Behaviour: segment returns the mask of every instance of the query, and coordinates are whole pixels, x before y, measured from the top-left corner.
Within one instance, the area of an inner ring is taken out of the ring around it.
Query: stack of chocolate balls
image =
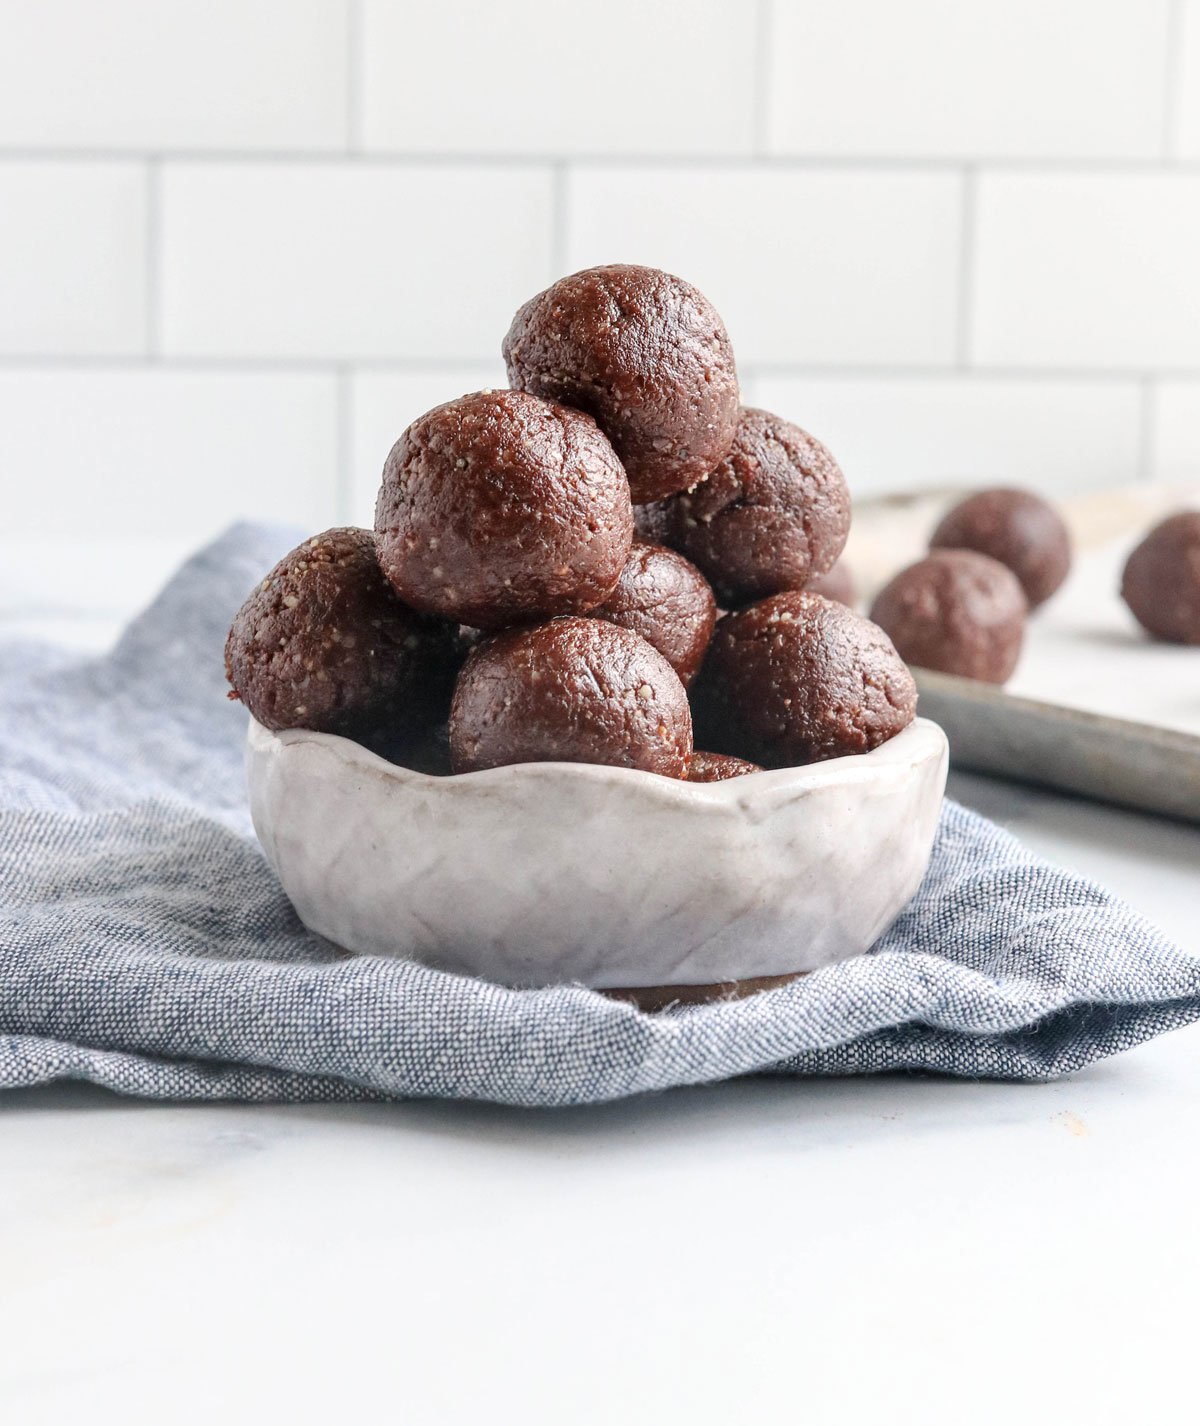
[[[788,421],[741,405],[733,353],[723,322],[705,297],[687,282],[655,269],[621,264],[565,277],[519,309],[502,346],[512,389],[479,391],[431,410],[409,425],[386,459],[373,532],[344,528],[320,534],[286,556],[247,599],[230,630],[225,663],[233,692],[268,729],[303,728],[351,737],[395,761],[429,772],[465,773],[519,762],[564,761],[605,764],[705,782],[872,749],[898,733],[914,716],[916,693],[909,671],[882,630],[813,586],[830,577],[848,535],[851,506],[841,469],[821,443]]]

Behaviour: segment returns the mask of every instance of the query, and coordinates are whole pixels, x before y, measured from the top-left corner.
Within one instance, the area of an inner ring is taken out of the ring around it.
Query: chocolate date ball
[[[708,752],[697,750],[693,754],[688,766],[687,780],[692,782],[709,783],[728,780],[763,770],[758,765],[735,756]]]
[[[804,586],[830,569],[843,549],[850,527],[850,499],[844,476],[831,454],[821,443],[794,424],[757,408],[746,408],[741,411],[731,451],[704,479],[667,503],[667,542],[693,560],[711,581],[720,599],[734,605]]]
[[[1035,493],[1018,489],[999,488],[979,492],[952,508],[936,527],[930,542],[931,548],[970,549],[989,556],[1008,567],[1019,580],[1030,608],[1038,607],[1057,591],[1066,579],[1071,563],[1070,537],[1064,521],[1055,508]]]
[[[635,541],[614,593],[592,611],[592,617],[604,619],[641,635],[668,660],[686,687],[701,665],[716,623],[717,611],[712,589],[697,568],[682,556],[659,545]]]
[[[1005,683],[1016,667],[1024,637],[1027,603],[1018,579],[1008,567],[988,556],[970,550],[939,549],[899,573],[877,594],[870,617],[888,633],[902,657],[911,665],[995,684]]]
[[[527,761],[558,761],[603,764],[647,771],[677,778],[683,778],[692,749],[691,716],[684,688],[668,661],[643,638],[629,630],[594,618],[566,617],[538,625],[505,631],[481,643],[469,656],[459,676],[452,703],[449,729],[452,764],[456,774]]]
[[[698,688],[698,725],[708,746],[753,759],[766,767],[798,765],[871,750],[890,739],[913,720],[917,695],[912,677],[884,632],[840,603],[809,592],[795,591],[777,594],[723,618],[718,625]]]
[[[667,510],[669,502],[657,501],[643,504],[634,504],[633,511],[635,538],[651,543],[660,544],[668,544]]]
[[[589,415],[524,393],[501,390],[474,393],[429,411],[410,425],[388,455],[376,508],[376,527],[381,567],[401,597],[413,607],[483,630],[590,609],[613,593],[632,541],[632,513],[628,483],[615,452]]]
[[[303,728],[357,738],[382,751],[424,739],[447,714],[456,671],[462,659],[454,627],[418,614],[399,599],[379,568],[373,535],[367,530],[340,527],[311,538],[284,557],[249,596],[234,619],[225,648],[226,673],[234,692],[258,722],[269,729]]]
[[[1123,571],[1121,591],[1123,599],[1144,629],[1158,640],[1187,644],[1200,644],[1200,512],[1180,512],[1169,517],[1154,528],[1131,553]]]
[[[519,308],[502,343],[511,386],[590,412],[613,444],[627,471],[635,502],[653,501],[689,487],[717,464],[729,451],[737,419],[739,388],[731,345],[723,323],[709,301],[692,285],[657,269],[629,264],[592,268],[563,278]]]
[[[829,571],[810,580],[805,587],[810,592],[814,592],[852,607],[857,603],[857,590],[852,572],[845,560],[839,558]]]

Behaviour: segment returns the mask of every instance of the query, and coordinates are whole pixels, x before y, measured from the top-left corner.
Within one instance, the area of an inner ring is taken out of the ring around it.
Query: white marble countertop
[[[826,1423],[1155,1422],[1194,1421],[1194,1326],[1200,1279],[1200,1028],[1175,1033],[1053,1085],[1024,1086],[903,1078],[822,1081],[748,1080],[587,1110],[538,1113],[439,1103],[346,1107],[175,1106],[129,1102],[84,1086],[0,1094],[0,1423],[245,1424],[380,1419],[416,1423]],[[1107,883],[1200,955],[1200,830],[962,775],[952,777],[951,793],[1009,826],[1040,852]],[[43,618],[28,627],[100,645],[102,625]]]
[[[7,1423],[292,1423],[377,1418],[417,1423],[814,1422],[1169,1422],[1195,1419],[1191,1383],[1200,1263],[1200,1028],[1175,1033],[1051,1086],[1015,1086],[901,1078],[810,1082],[750,1080],[581,1111],[528,1112],[435,1103],[350,1107],[171,1106],[128,1102],[82,1086],[0,1095],[0,1421]],[[1012,827],[1037,849],[1110,884],[1200,954],[1200,830],[959,776],[952,791]]]

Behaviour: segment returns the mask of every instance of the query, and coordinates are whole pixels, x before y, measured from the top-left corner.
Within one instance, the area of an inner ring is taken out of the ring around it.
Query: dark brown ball
[[[688,766],[687,781],[701,783],[713,783],[732,779],[763,770],[758,765],[734,756],[697,750],[693,752]]]
[[[701,665],[716,623],[717,611],[713,591],[698,569],[682,556],[659,545],[635,541],[614,593],[592,611],[592,617],[604,619],[640,634],[669,661],[686,687]]]
[[[419,615],[400,600],[380,570],[372,534],[359,528],[331,529],[303,543],[281,560],[247,599],[233,621],[225,648],[226,673],[235,693],[261,725],[271,729],[303,728],[356,738],[380,749],[400,748],[431,733],[438,720],[446,717],[455,675],[462,658],[453,626]]]
[[[480,644],[467,658],[455,689],[450,718],[450,747],[454,770],[459,773],[523,762],[557,761],[605,764],[683,778],[692,749],[691,717],[685,690],[668,661],[644,639],[627,629],[596,619],[570,617],[500,633]]]
[[[1027,604],[1020,583],[1012,571],[995,559],[970,550],[938,550],[897,574],[877,595],[870,616],[889,634],[901,656],[911,665],[1000,685],[1010,677],[1018,662],[1025,629]]]
[[[651,543],[664,545],[668,543],[668,526],[667,517],[668,501],[656,501],[648,503],[634,505],[633,511],[635,538]]]
[[[767,767],[798,765],[871,750],[900,732],[915,716],[916,692],[913,679],[884,632],[843,605],[808,592],[782,592],[725,617],[719,622],[697,689],[698,726],[708,746],[753,759]]]
[[[1158,524],[1131,553],[1123,571],[1121,593],[1126,603],[1145,630],[1161,641],[1200,645],[1200,511],[1176,513]]]
[[[628,484],[617,456],[590,416],[522,392],[480,391],[431,410],[411,424],[388,455],[375,513],[381,566],[401,597],[415,608],[484,630],[589,609],[611,595],[629,553],[633,526]]]
[[[845,545],[850,526],[850,497],[843,474],[827,448],[797,426],[760,409],[746,408],[741,412],[731,451],[701,482],[667,502],[667,543],[689,556],[707,575],[721,600],[733,606],[778,592],[803,588],[814,578],[830,569]]]
[[[810,580],[805,587],[810,592],[817,593],[851,607],[857,603],[857,590],[852,571],[844,559],[839,558],[829,571]]]
[[[653,501],[687,488],[713,468],[730,449],[737,417],[739,390],[732,349],[723,322],[707,299],[689,283],[652,267],[613,265],[584,270],[562,279],[520,307],[503,342],[510,385],[590,412],[611,441],[625,466],[635,502]]]
[[[1071,563],[1070,533],[1058,511],[1040,496],[1025,490],[1000,488],[982,491],[957,504],[941,519],[930,541],[931,548],[969,549],[989,556],[1008,567],[1019,579],[1030,608],[1040,605],[1059,589],[1068,575]]]

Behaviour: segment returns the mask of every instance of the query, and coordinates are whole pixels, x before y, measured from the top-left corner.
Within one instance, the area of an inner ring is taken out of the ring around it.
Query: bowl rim
[[[449,796],[461,795],[468,789],[482,792],[515,784],[616,785],[675,802],[729,804],[780,793],[795,794],[837,784],[848,785],[872,779],[886,770],[907,768],[948,751],[948,741],[942,728],[932,720],[918,717],[888,741],[865,753],[850,754],[814,763],[760,771],[716,782],[691,782],[641,770],[601,764],[550,761],[518,763],[459,774],[433,775],[396,764],[347,737],[305,729],[269,730],[251,716],[247,733],[247,753],[254,756],[308,744],[352,769],[396,786]]]

